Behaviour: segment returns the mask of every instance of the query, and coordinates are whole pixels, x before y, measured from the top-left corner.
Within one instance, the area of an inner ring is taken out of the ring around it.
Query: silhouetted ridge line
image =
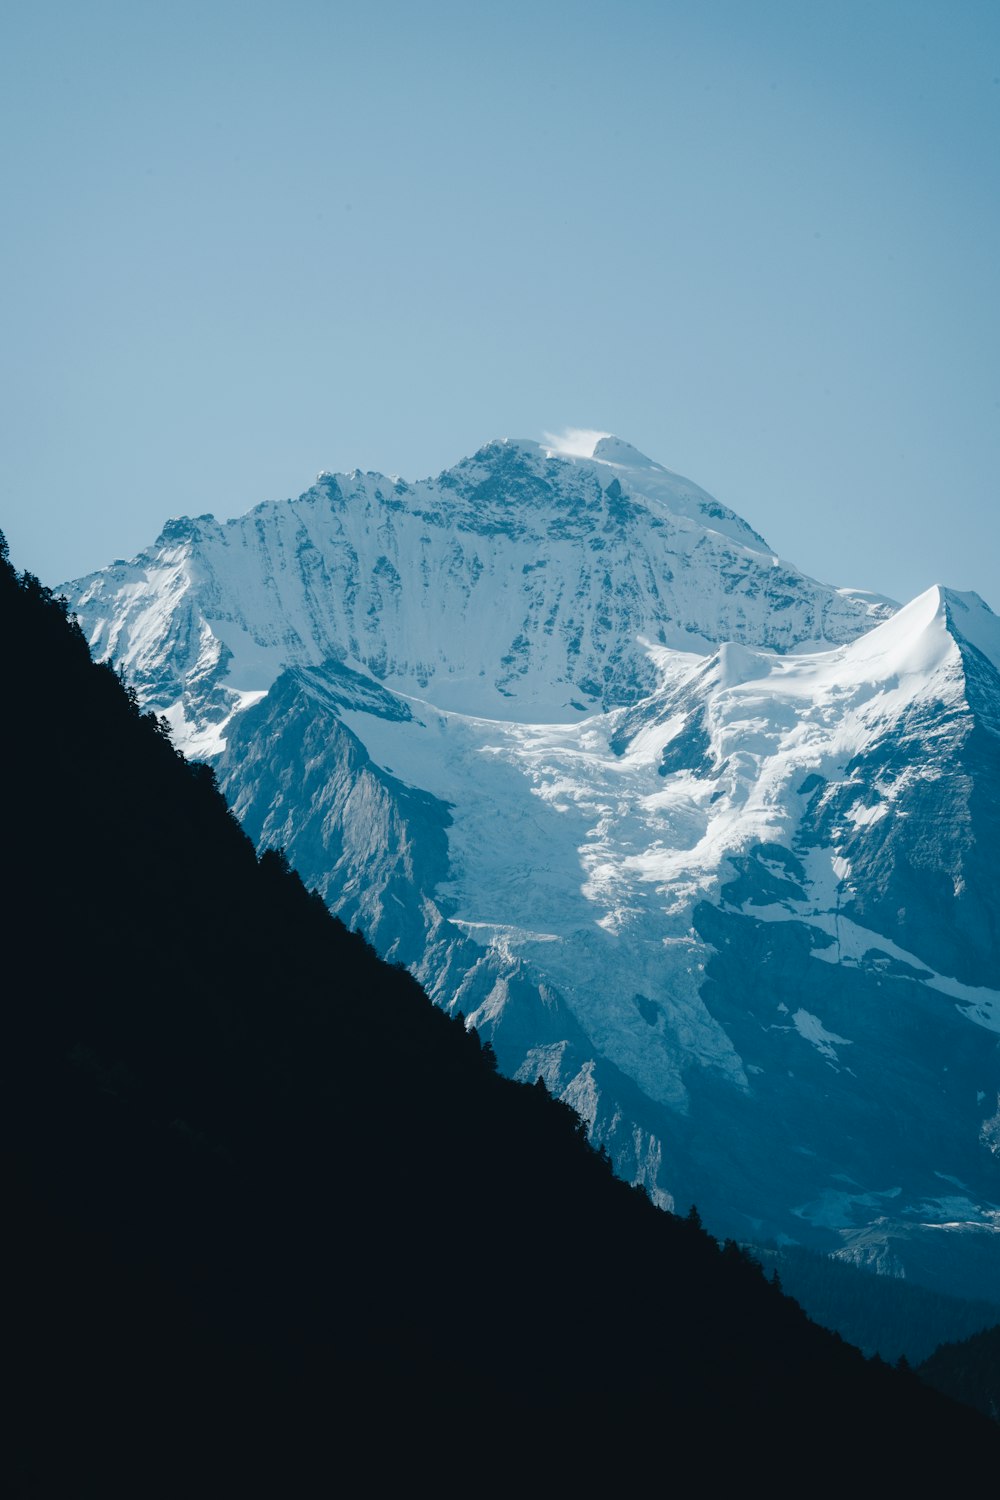
[[[696,1224],[664,1214],[613,1176],[565,1104],[497,1075],[490,1052],[331,916],[276,853],[257,858],[203,767],[188,765],[111,669],[92,664],[82,634],[37,579],[16,574],[0,556],[0,617],[7,724],[0,745],[5,796],[4,1075],[14,1267],[6,1354],[17,1385],[12,1483],[23,1494],[324,1493],[363,1474],[366,1489],[425,1480],[487,1490],[528,1474],[584,1492],[610,1482],[633,1492],[652,1462],[659,1474],[697,1448],[716,1476],[761,1465],[780,1481],[821,1448],[827,1472],[922,1473],[997,1454],[993,1426],[821,1332],[730,1241],[721,1252]]]

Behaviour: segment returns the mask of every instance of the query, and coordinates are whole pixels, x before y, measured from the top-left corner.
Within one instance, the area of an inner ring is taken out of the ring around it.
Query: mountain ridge
[[[655,676],[637,636],[694,651],[731,636],[786,649],[811,639],[848,639],[888,606],[819,585],[780,561],[736,514],[659,466],[632,468],[552,454],[536,443],[490,443],[434,480],[408,484],[375,474],[324,475],[298,501],[268,502],[225,524],[207,517],[169,522],[151,550],[111,570],[64,586],[96,654],[121,660],[149,703],[168,714],[182,742],[202,754],[219,752],[225,724],[250,693],[268,689],[282,664],[316,664],[336,654],[397,690],[429,695],[442,707],[506,718],[575,720],[600,706],[634,700],[655,685]]]

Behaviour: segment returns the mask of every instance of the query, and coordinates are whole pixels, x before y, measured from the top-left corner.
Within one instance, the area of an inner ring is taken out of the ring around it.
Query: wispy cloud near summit
[[[600,440],[612,436],[608,432],[596,430],[569,427],[558,433],[543,432],[542,437],[543,442],[550,452],[563,454],[574,457],[587,458],[592,457],[595,447]]]

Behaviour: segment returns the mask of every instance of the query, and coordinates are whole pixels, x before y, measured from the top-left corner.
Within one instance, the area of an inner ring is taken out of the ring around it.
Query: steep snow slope
[[[900,1244],[935,1258],[947,1283],[950,1239],[972,1235],[997,1262],[1000,981],[1000,798],[1000,622],[977,596],[933,589],[903,609],[814,583],[781,563],[737,516],[616,439],[602,439],[591,458],[555,454],[531,444],[493,444],[432,483],[408,487],[373,476],[326,477],[306,496],[229,523],[173,523],[150,554],[75,585],[74,599],[96,648],[122,659],[148,702],[170,714],[189,748],[216,751],[224,791],[255,840],[281,846],[333,907],[419,976],[439,1004],[465,1011],[492,1039],[505,1071],[545,1080],[582,1113],[623,1172],[667,1204],[697,1200],[715,1226],[740,1234],[774,1234],[831,1248],[892,1242],[884,1268],[905,1269]]]

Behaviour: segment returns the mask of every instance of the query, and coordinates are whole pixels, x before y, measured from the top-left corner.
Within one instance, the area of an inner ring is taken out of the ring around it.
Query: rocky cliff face
[[[907,1246],[932,1247],[945,1281],[955,1235],[997,1257],[1000,1189],[991,1125],[1000,1088],[1000,884],[992,867],[1000,826],[1000,623],[978,597],[934,589],[903,610],[815,583],[779,561],[744,522],[692,485],[612,439],[583,461],[526,444],[494,443],[436,480],[413,486],[371,475],[324,476],[306,496],[230,522],[172,522],[150,553],[67,588],[96,650],[122,661],[150,705],[168,713],[187,748],[214,755],[225,794],[255,840],[280,846],[332,907],[418,976],[438,1003],[464,1012],[493,1042],[504,1071],[545,1081],[579,1110],[625,1174],[665,1203],[698,1201],[713,1227],[742,1235],[777,1235],[831,1248],[892,1241],[885,1269],[906,1269]]]

